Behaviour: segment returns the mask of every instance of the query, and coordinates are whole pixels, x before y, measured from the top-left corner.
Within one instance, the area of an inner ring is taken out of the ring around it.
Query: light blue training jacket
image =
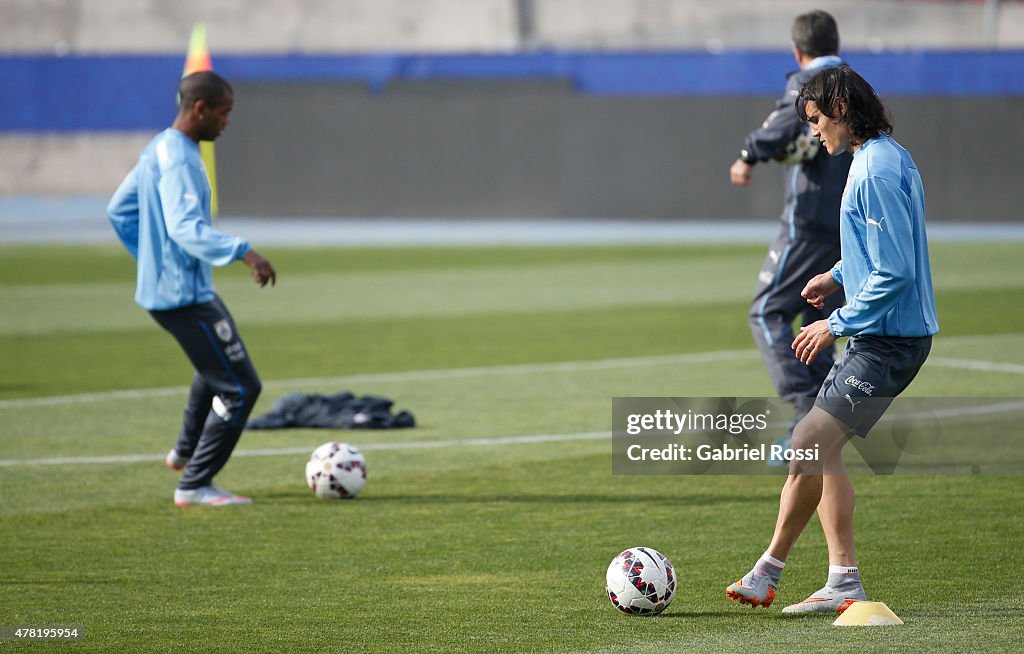
[[[925,225],[925,203],[921,177],[909,153],[889,136],[881,135],[867,141],[855,152],[842,201],[840,219],[841,259],[832,270],[832,276],[845,290],[846,305],[832,313],[828,320],[830,331],[839,337],[860,334],[901,337],[919,337],[935,334],[939,330],[931,273]]]
[[[210,188],[198,145],[179,130],[168,128],[156,136],[143,151],[138,162],[116,191],[108,206],[108,216],[118,236],[128,251],[137,261],[137,281],[135,301],[146,310],[165,310],[212,301],[215,297],[211,266],[224,266],[244,257],[252,248],[246,240],[224,234],[213,228],[210,207]]]

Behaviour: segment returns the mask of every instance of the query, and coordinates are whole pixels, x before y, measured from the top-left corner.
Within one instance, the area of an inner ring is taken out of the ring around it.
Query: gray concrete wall
[[[141,151],[154,134],[137,132],[117,133],[99,133],[53,134],[13,134],[0,137],[0,197],[20,195],[103,195],[112,193],[128,171],[136,162]]]
[[[833,14],[839,24],[843,47],[873,50],[915,48],[970,48],[987,47],[1014,48],[1024,46],[1024,4],[1015,0],[1002,2],[998,12],[991,14],[983,2],[917,0],[535,0],[536,44],[564,47],[679,47],[706,48],[713,51],[744,48],[786,48],[792,45],[789,37],[793,16],[814,9],[823,9]]]
[[[211,50],[215,53],[252,52],[352,52],[390,50],[429,51],[448,50],[507,49],[517,45],[514,6],[512,0],[267,0],[0,0],[0,52],[108,53],[113,52],[185,52],[193,25],[198,21],[206,22]]]
[[[782,166],[767,163],[756,168],[754,185],[743,189],[730,186],[727,173],[747,130],[757,126],[772,107],[773,98],[622,98],[579,95],[558,83],[397,83],[381,94],[371,94],[361,87],[332,84],[239,84],[232,126],[217,144],[222,212],[227,215],[267,216],[610,217],[764,218],[778,216],[782,204]],[[980,126],[1013,124],[1024,111],[1024,99],[896,98],[889,103],[896,122],[896,138],[912,151],[925,179],[931,220],[1020,220],[1018,146],[999,131]]]
[[[838,19],[845,47],[857,49],[1024,47],[1024,2],[1003,0],[998,15],[988,15],[984,1],[889,0],[530,0],[532,36],[525,44],[521,39],[518,0],[219,0],[0,0],[0,52],[106,53],[111,52],[180,52],[185,48],[193,23],[206,21],[213,53],[248,52],[468,51],[508,51],[522,46],[614,48],[788,48],[792,16],[815,7],[831,11]]]

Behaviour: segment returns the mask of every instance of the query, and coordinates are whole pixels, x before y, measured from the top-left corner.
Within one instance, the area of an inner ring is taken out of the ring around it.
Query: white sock
[[[829,564],[829,574],[846,574],[859,573],[859,568],[855,566],[851,567],[835,565]]]
[[[766,551],[759,560],[751,574],[759,573],[768,577],[773,585],[778,585],[785,563],[773,557]]]
[[[826,587],[845,592],[850,592],[858,590],[862,588],[862,583],[859,574],[859,569],[855,566],[846,566],[830,565],[828,578],[826,583]]]

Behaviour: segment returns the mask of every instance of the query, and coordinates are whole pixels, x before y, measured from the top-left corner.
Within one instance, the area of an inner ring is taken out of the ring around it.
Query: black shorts
[[[815,405],[849,426],[855,434],[864,437],[878,421],[892,402],[913,380],[929,354],[932,337],[889,337],[866,335],[857,335],[850,338],[839,360],[835,363],[819,391]]]

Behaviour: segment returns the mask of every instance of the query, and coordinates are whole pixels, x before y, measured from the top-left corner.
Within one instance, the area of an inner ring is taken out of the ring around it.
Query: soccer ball
[[[819,139],[813,136],[809,126],[805,126],[797,137],[787,145],[785,153],[781,159],[779,159],[780,163],[787,165],[797,165],[812,160],[817,154],[820,148],[820,143]]]
[[[607,570],[606,577],[606,591],[613,606],[624,613],[647,616],[659,614],[672,602],[675,594],[676,584],[674,567],[667,557],[650,547],[633,547],[624,551],[613,559]]]
[[[348,499],[356,497],[363,488],[366,482],[367,467],[365,457],[357,448],[349,444],[332,441],[319,446],[312,454],[306,465],[306,479],[309,486],[318,497],[325,499]]]

